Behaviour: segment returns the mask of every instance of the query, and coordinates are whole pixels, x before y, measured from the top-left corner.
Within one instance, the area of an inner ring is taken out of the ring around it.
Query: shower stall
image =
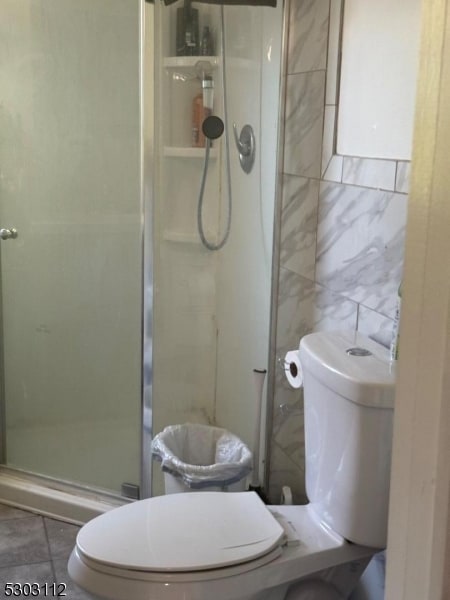
[[[177,55],[176,39],[178,2],[170,6],[136,0],[3,0],[0,9],[0,288],[1,295],[0,400],[0,499],[51,513],[58,512],[69,496],[113,503],[163,493],[159,469],[152,469],[150,447],[152,436],[168,424],[188,422],[207,423],[228,428],[252,446],[256,405],[252,369],[268,368],[282,25],[282,7],[225,6],[221,22],[221,6],[197,3],[200,31],[208,26],[214,54]],[[230,237],[218,252],[203,247],[197,227],[198,200],[205,148],[192,146],[193,106],[206,73],[214,86],[213,114],[225,121],[226,135],[211,146],[204,198],[204,226],[208,239],[221,240],[227,220],[227,136],[232,199]],[[256,135],[256,161],[250,174],[242,171],[233,136],[233,122],[238,130],[250,123]],[[57,509],[47,505],[59,493],[62,499]]]

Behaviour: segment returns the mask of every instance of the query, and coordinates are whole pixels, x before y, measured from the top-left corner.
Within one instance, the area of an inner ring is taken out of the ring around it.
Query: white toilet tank
[[[345,538],[355,543],[377,548],[386,547],[395,381],[394,367],[391,363],[388,350],[365,336],[354,332],[319,332],[302,337],[299,353],[304,379],[306,490],[311,506],[322,521]]]

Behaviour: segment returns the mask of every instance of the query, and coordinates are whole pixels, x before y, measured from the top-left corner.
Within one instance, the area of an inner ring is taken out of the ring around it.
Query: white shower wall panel
[[[157,114],[156,119],[157,145],[155,149],[156,161],[156,180],[153,209],[153,286],[153,338],[152,403],[153,433],[157,433],[169,425],[189,422],[209,424],[214,422],[216,366],[217,312],[216,306],[217,286],[217,255],[202,246],[197,227],[197,209],[204,155],[204,151],[192,147],[192,107],[194,98],[202,90],[195,64],[202,57],[195,58],[177,67],[167,66],[175,62],[175,30],[176,12],[181,3],[169,7],[159,4],[155,6],[157,38]],[[216,142],[209,163],[208,176],[205,188],[203,220],[208,239],[217,240],[220,203],[221,142]],[[164,488],[160,467],[156,464],[152,474],[153,495],[163,494]],[[214,104],[217,115],[221,112],[220,75],[215,71],[216,92]],[[217,16],[218,9],[203,5],[199,9],[202,24],[207,18],[212,25],[211,11]]]
[[[272,254],[276,161],[282,6],[276,8],[236,7],[226,9],[228,103],[230,135],[232,140],[232,123],[236,122],[238,129],[249,123],[254,129],[256,141],[256,160],[252,171],[248,175],[241,169],[235,147],[232,141],[231,164],[233,195],[233,223],[229,242],[220,253],[217,278],[218,334],[218,347],[216,401],[216,423],[233,431],[253,448],[257,397],[252,369],[267,369],[268,363]]]
[[[197,208],[203,162],[203,152],[196,159],[190,151],[189,127],[193,96],[200,91],[200,82],[188,79],[195,71],[195,58],[193,67],[170,67],[164,58],[173,54],[175,6],[159,10],[161,39],[159,45],[161,72],[159,139],[159,165],[154,208],[154,261],[153,430],[155,434],[167,425],[185,422],[209,423],[231,430],[252,446],[256,407],[253,368],[267,368],[269,337],[271,268],[280,55],[282,7],[268,9],[225,6],[227,104],[231,165],[232,201],[232,218],[230,235],[224,247],[214,253],[201,245],[197,225]],[[210,159],[204,202],[203,220],[207,238],[216,243],[225,234],[228,208],[228,196],[224,137],[214,143],[214,154]],[[257,146],[255,167],[248,176],[242,171],[233,138],[233,121],[239,129],[248,122],[254,128]],[[211,25],[216,44],[216,55],[221,53],[219,18],[219,8],[196,3],[194,7],[199,10],[200,22]],[[215,88],[214,113],[223,118],[221,56],[212,71]],[[153,494],[163,493],[163,485],[160,470],[157,466],[153,473]]]

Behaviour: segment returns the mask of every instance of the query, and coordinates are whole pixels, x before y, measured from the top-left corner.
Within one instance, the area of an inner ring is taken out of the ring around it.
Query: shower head
[[[208,139],[213,140],[219,138],[223,134],[224,130],[224,125],[223,121],[218,117],[213,115],[208,117],[203,121],[202,128],[203,133]]]
[[[212,78],[212,66],[210,62],[211,61],[199,60],[195,63],[193,71],[186,72],[174,71],[172,75],[173,80],[182,82],[186,82],[193,81],[197,79],[203,82],[203,80]]]
[[[195,64],[195,72],[198,79],[202,80],[206,77],[212,75],[213,70],[213,66],[212,66],[210,61],[208,60],[198,60]]]

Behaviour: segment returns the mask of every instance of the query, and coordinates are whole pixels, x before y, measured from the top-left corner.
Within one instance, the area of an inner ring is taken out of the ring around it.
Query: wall
[[[284,153],[276,351],[277,357],[282,358],[287,350],[297,347],[302,336],[313,331],[345,328],[360,331],[387,345],[390,340],[398,286],[401,279],[409,168],[408,161],[366,159],[336,155],[334,137],[337,97],[337,76],[341,0],[298,0],[286,3],[289,14],[287,53]],[[270,496],[275,503],[279,499],[281,485],[291,485],[296,501],[306,501],[304,485],[304,449],[302,393],[288,387],[282,369],[277,367],[274,399],[270,462]]]

